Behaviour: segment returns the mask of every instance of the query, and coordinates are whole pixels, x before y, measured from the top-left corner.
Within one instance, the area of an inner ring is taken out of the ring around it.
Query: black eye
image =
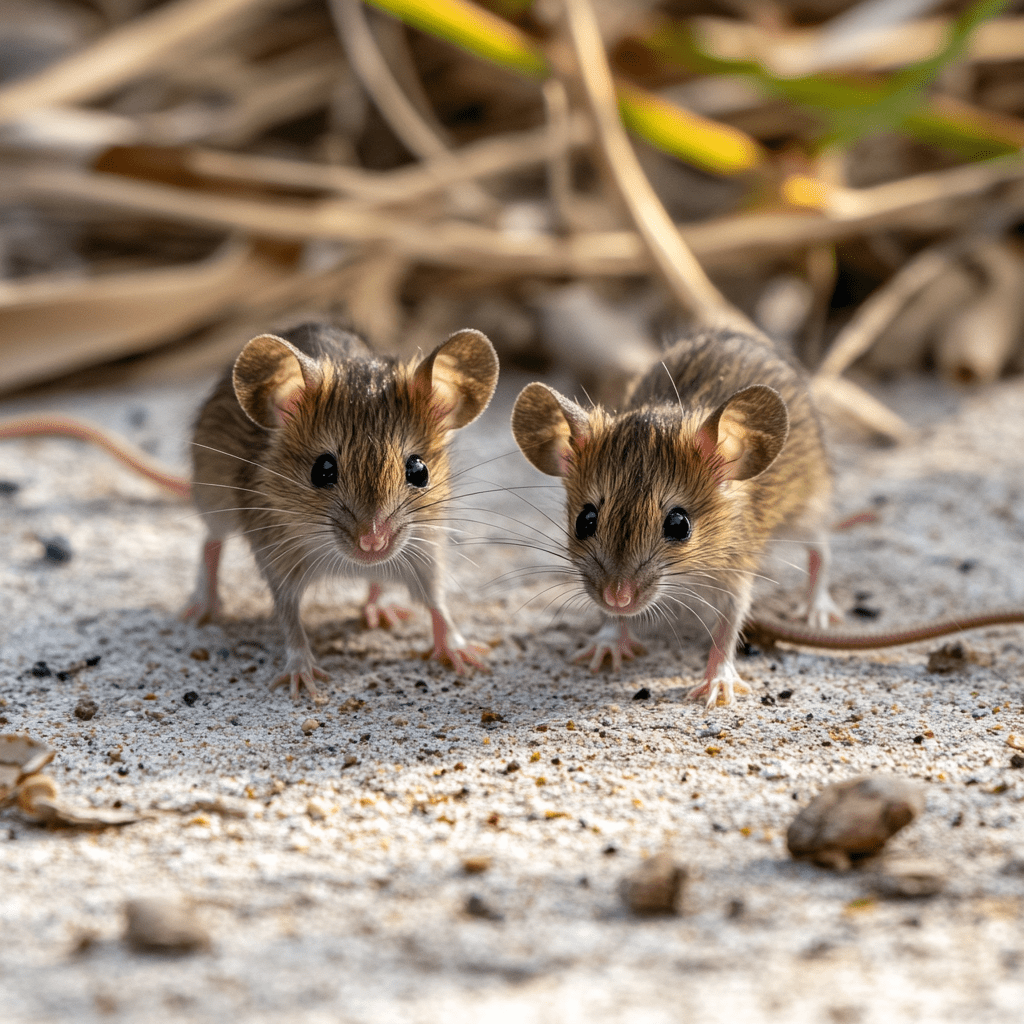
[[[686,541],[690,537],[692,530],[692,525],[689,517],[685,510],[679,507],[674,507],[666,516],[663,527],[663,536],[669,541]]]
[[[406,473],[405,472],[407,482],[413,486],[421,488],[427,486],[429,479],[429,472],[427,466],[418,455],[412,455],[406,461],[405,467]]]
[[[586,504],[576,519],[575,528],[576,539],[583,540],[594,535],[596,531],[598,515],[597,509],[592,504]]]
[[[330,453],[324,453],[317,458],[311,470],[311,483],[318,488],[324,488],[336,485],[338,478],[338,466],[336,456]]]

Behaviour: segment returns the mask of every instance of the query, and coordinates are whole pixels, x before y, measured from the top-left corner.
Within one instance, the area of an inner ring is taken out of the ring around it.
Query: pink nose
[[[377,554],[385,550],[392,540],[392,533],[388,525],[374,521],[367,532],[359,536],[358,543],[360,549],[367,553]]]
[[[605,604],[610,608],[626,609],[634,604],[636,597],[636,586],[626,582],[620,582],[614,585],[610,584],[606,586],[602,594]]]

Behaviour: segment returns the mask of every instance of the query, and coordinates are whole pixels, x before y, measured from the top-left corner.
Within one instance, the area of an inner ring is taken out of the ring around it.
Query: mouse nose
[[[357,541],[359,548],[368,555],[378,555],[386,551],[392,540],[393,534],[389,524],[375,519],[371,523],[366,531],[360,534]]]
[[[635,604],[637,593],[637,588],[635,584],[620,580],[617,584],[608,584],[604,589],[602,595],[606,606],[611,609],[622,610],[627,610]]]

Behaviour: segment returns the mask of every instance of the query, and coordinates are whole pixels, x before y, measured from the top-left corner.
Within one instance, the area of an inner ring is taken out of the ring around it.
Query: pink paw
[[[362,607],[362,615],[366,628],[370,629],[383,628],[393,628],[401,622],[409,619],[412,615],[411,609],[395,604],[379,603],[375,601],[369,601]]]
[[[485,646],[462,641],[456,644],[436,643],[431,653],[426,657],[430,660],[434,660],[452,669],[459,675],[467,674],[470,669],[477,669],[486,672],[490,670],[486,662],[482,660],[482,656],[487,654],[490,650]]]
[[[290,688],[290,693],[292,701],[298,701],[301,686],[305,687],[315,702],[323,699],[316,688],[315,680],[329,681],[330,677],[328,673],[313,664],[304,669],[296,671],[286,671],[274,679],[271,684],[271,690],[287,684]]]
[[[596,640],[572,658],[573,662],[579,664],[589,661],[589,667],[592,672],[599,671],[606,659],[610,658],[612,668],[615,672],[621,669],[623,661],[628,661],[647,652],[640,642],[631,637],[626,637],[612,642]]]
[[[204,626],[217,617],[221,610],[219,601],[196,600],[182,610],[179,614],[179,620],[192,623],[197,626]]]
[[[734,669],[726,670],[723,667],[713,679],[705,681],[701,684],[691,689],[687,695],[688,700],[705,700],[705,706],[709,709],[718,705],[720,696],[724,705],[732,704],[736,693],[750,693],[751,689],[741,678]]]

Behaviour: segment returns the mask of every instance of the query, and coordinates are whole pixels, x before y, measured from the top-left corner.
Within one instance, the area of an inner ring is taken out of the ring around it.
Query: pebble
[[[308,718],[302,722],[300,729],[305,735],[309,735],[321,726],[318,720],[312,718]]]
[[[486,856],[471,856],[465,858],[462,863],[463,870],[467,874],[479,874],[487,871],[490,867],[492,862],[490,857]]]
[[[873,886],[880,895],[901,898],[920,898],[933,896],[943,891],[948,881],[948,875],[944,865],[940,862],[932,859],[903,857],[885,860],[873,878]]]
[[[183,953],[208,948],[210,943],[208,932],[197,919],[194,909],[177,900],[154,898],[141,898],[128,901],[125,906],[126,925],[123,939],[138,951]]]
[[[73,711],[74,717],[85,722],[93,719],[98,709],[98,705],[94,700],[87,698],[83,698],[78,701]]]
[[[688,874],[687,869],[676,861],[670,852],[664,851],[644,860],[639,867],[623,879],[620,886],[621,895],[628,908],[636,915],[678,914],[680,902]]]
[[[925,809],[922,788],[908,780],[891,776],[874,776],[857,778],[827,787],[793,818],[787,833],[787,847],[794,858],[810,860],[822,866],[845,870],[851,866],[851,860],[877,854],[890,837],[908,824]]]
[[[322,798],[316,797],[311,797],[306,804],[306,813],[311,819],[318,820],[323,820],[330,814],[330,807]]]

